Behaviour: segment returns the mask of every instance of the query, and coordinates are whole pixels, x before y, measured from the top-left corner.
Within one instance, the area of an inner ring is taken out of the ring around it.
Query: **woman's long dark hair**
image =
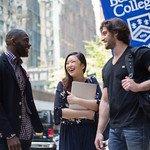
[[[70,91],[71,91],[71,88],[73,79],[69,74],[66,68],[66,64],[69,57],[73,55],[74,55],[78,58],[82,65],[83,63],[85,67],[84,66],[83,73],[85,73],[87,64],[86,61],[85,56],[80,52],[73,52],[71,53],[66,57],[65,62],[65,67],[64,65],[65,69],[66,77],[62,80],[65,90]]]

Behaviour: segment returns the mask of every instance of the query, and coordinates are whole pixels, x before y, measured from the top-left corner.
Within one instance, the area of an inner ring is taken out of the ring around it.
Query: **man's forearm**
[[[138,87],[138,91],[149,91],[150,89],[150,80],[146,80],[148,81],[145,81],[139,84]]]
[[[99,108],[99,120],[98,125],[97,132],[102,133],[103,133],[109,121],[109,103],[107,101],[103,100],[101,100]]]

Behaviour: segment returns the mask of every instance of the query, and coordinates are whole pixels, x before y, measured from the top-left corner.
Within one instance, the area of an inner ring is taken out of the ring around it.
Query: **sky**
[[[100,25],[100,24],[103,19],[103,17],[102,17],[103,15],[102,14],[102,10],[100,8],[100,0],[92,0],[92,2],[94,9],[95,16],[96,20],[95,19],[96,23],[96,32],[98,36],[100,33],[99,29]],[[102,19],[101,21],[100,19],[101,17]],[[101,14],[101,15],[100,16],[100,14]]]
[[[96,32],[99,36],[99,31],[100,21],[99,17],[100,19],[100,0],[92,0],[92,2],[94,9],[95,16],[96,20],[95,19],[96,23],[95,21],[96,25]]]

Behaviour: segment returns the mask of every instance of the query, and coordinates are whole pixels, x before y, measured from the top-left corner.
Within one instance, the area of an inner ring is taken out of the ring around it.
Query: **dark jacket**
[[[1,134],[3,138],[9,137],[12,133],[13,134],[19,135],[20,131],[21,123],[21,96],[20,91],[15,74],[13,67],[11,65],[7,59],[7,56],[3,53],[0,57],[0,136]],[[43,128],[38,115],[34,102],[32,92],[31,85],[26,73],[26,71],[22,68],[26,83],[25,93],[26,95],[26,99],[27,105],[31,112],[29,115],[31,119],[32,125],[35,132],[42,132],[43,130]]]

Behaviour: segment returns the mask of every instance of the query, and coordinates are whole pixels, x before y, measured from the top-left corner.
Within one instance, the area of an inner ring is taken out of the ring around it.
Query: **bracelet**
[[[17,135],[15,134],[11,134],[10,136],[5,139],[9,140],[15,137]]]

